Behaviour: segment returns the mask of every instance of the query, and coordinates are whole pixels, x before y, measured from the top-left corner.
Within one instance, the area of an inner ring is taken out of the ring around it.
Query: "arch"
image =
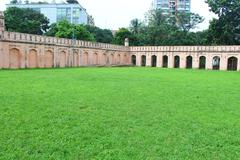
[[[78,52],[74,52],[74,65],[75,67],[79,66],[79,57],[80,57]]]
[[[119,53],[117,56],[117,64],[120,64],[121,62],[121,57]]]
[[[38,66],[37,51],[35,49],[31,49],[29,52],[28,57],[28,67],[31,68],[37,68]]]
[[[93,65],[97,65],[98,63],[98,53],[94,53],[93,56]]]
[[[20,58],[20,53],[19,49],[13,48],[14,49],[10,49],[9,56],[9,67],[13,69],[21,68],[20,67],[21,63],[20,62],[21,56]]]
[[[192,56],[187,56],[186,59],[186,68],[188,69],[192,69],[193,60]]]
[[[215,56],[214,58],[213,56],[212,66],[213,70],[219,70],[220,68],[220,62],[221,60],[219,56]]]
[[[164,68],[168,68],[168,57],[169,56],[165,55],[163,57],[163,63],[162,67]]]
[[[46,68],[50,68],[54,67],[54,55],[52,51],[48,50],[47,50],[44,55],[44,65]]]
[[[157,56],[156,55],[152,55],[151,58],[151,66],[153,67],[157,67]]]
[[[114,63],[114,55],[112,53],[110,56],[110,64],[113,65]]]
[[[127,65],[128,63],[127,59],[127,55],[125,53],[124,58],[124,64]]]
[[[174,68],[180,68],[180,57],[178,56],[174,56]]]
[[[85,52],[83,55],[83,65],[85,65],[85,66],[89,64],[89,60],[88,56],[89,58],[88,52]]]
[[[141,66],[146,66],[146,57],[147,56],[143,55],[141,57]]]
[[[136,55],[132,55],[131,57],[131,61],[132,65],[136,66]]]
[[[107,64],[107,56],[104,52],[103,56],[102,60],[103,58],[102,64],[105,65]]]
[[[206,69],[206,57],[204,56],[200,56],[199,61],[199,69]]]
[[[228,63],[227,70],[232,71],[237,71],[238,67],[238,59],[235,57],[231,57],[229,58],[228,59]]]
[[[59,61],[59,65],[61,68],[66,67],[66,61],[67,63],[66,56],[66,52],[65,51],[61,51],[59,57],[60,57]]]

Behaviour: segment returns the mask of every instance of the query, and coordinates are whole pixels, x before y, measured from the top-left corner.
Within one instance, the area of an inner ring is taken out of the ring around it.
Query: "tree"
[[[142,22],[138,19],[133,19],[130,23],[130,30],[133,34],[137,34],[140,33],[141,30],[143,26]]]
[[[86,26],[81,25],[77,25],[69,23],[67,20],[63,20],[59,22],[51,25],[49,31],[44,35],[50,36],[54,36],[62,38],[67,38],[72,39],[72,38],[80,40],[94,41],[95,40],[93,35],[84,27]]]
[[[15,7],[10,7],[4,12],[5,16],[6,29],[9,31],[19,32],[23,33],[36,34],[41,35],[45,32],[46,32],[49,27],[48,24],[49,24],[49,20],[42,14],[38,12],[31,9],[23,9]]]
[[[136,41],[136,37],[126,28],[120,28],[115,34],[113,42],[115,44],[124,45],[125,38],[128,38],[130,42],[130,45],[136,45],[134,44]]]
[[[170,19],[168,15],[163,14],[162,10],[156,9],[158,10],[150,10],[147,15],[147,20],[148,24],[147,28],[145,32],[147,41],[147,44],[145,45],[169,45],[172,33],[176,31],[178,29],[174,23],[173,22],[171,17]]]
[[[107,43],[111,43],[113,40],[113,35],[111,30],[106,29],[102,29],[98,27],[90,25],[86,25],[85,27],[94,37],[97,42]]]
[[[11,4],[17,4],[18,2],[18,0],[11,0],[10,3]]]
[[[202,17],[198,14],[193,13],[179,12],[181,13],[177,13],[176,16],[177,22],[176,20],[177,25],[181,30],[185,32],[189,32],[189,30],[197,28],[196,27],[196,26],[204,21],[204,18]]]
[[[211,21],[209,29],[209,34],[208,40],[214,43],[219,44],[240,44],[240,22],[239,24],[240,18],[240,1],[238,0],[207,0],[208,5],[211,9],[211,11],[218,15],[218,19],[215,19]]]
[[[67,0],[67,3],[72,4],[78,4],[80,3],[76,0]]]
[[[197,14],[191,13],[178,13],[176,16],[165,14],[161,11],[163,10],[156,9],[158,10],[150,10],[147,14],[145,21],[147,24],[142,23],[139,19],[135,19],[130,22],[130,30],[132,34],[133,34],[135,38],[133,43],[137,45],[154,45],[152,46],[159,45],[191,45],[198,44],[198,41],[195,41],[195,38],[198,38],[197,34],[198,35],[204,36],[199,33],[195,34],[195,33],[190,32],[190,30],[195,28],[197,25],[203,21],[203,18]],[[205,36],[204,41],[199,41],[199,43],[204,43],[206,42],[206,38]]]

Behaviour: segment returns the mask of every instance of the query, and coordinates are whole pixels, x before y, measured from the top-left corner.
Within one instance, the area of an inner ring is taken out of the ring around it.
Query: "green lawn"
[[[19,70],[0,70],[0,159],[20,159],[24,160],[31,159],[139,159],[155,160],[160,159],[196,159],[223,160],[240,158],[240,72],[203,71],[197,70],[184,70],[149,68],[81,68],[77,69],[59,69]]]

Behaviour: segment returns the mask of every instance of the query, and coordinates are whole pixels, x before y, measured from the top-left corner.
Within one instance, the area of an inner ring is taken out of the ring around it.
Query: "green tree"
[[[203,21],[203,18],[197,14],[191,13],[179,13],[175,16],[171,16],[166,14],[163,14],[162,10],[150,10],[147,14],[145,21],[147,24],[142,23],[139,19],[135,19],[130,22],[130,30],[132,34],[133,34],[135,38],[133,44],[140,45],[191,45],[198,44],[201,42],[199,41],[194,40],[200,36],[206,35],[201,35],[200,33],[196,33],[190,32],[190,30],[195,28],[197,25]],[[201,41],[202,42],[200,43],[205,43],[207,41]],[[203,39],[206,40],[206,38]]]
[[[209,6],[214,13],[218,15],[218,19],[213,19],[210,24],[209,31],[208,41],[211,43],[218,44],[240,44],[240,22],[239,24],[240,18],[240,1],[238,0],[206,0],[209,5]]]
[[[5,16],[6,29],[9,31],[19,32],[23,33],[36,34],[41,35],[45,32],[46,32],[49,27],[49,20],[42,14],[38,12],[31,9],[23,9],[15,7],[10,7],[4,12]]]
[[[90,25],[87,25],[85,26],[88,31],[92,34],[97,42],[107,43],[111,43],[113,40],[113,35],[111,30],[106,29],[102,29],[98,27]]]
[[[185,32],[189,32],[191,29],[195,29],[197,25],[203,22],[204,20],[205,19],[198,14],[192,13],[181,12],[177,14],[176,13],[176,17],[177,21],[176,20],[177,25],[181,30]]]
[[[141,32],[143,25],[143,23],[138,19],[133,19],[130,23],[130,31],[134,34],[139,34]]]
[[[115,33],[113,43],[115,44],[124,45],[125,38],[128,38],[130,42],[130,45],[135,45],[136,41],[136,37],[126,28],[121,28]]]
[[[178,29],[177,28],[172,22],[172,19],[167,16],[168,15],[163,14],[162,10],[150,10],[148,14],[147,15],[147,19],[148,25],[146,31],[145,30],[147,42],[146,46],[147,45],[170,45],[171,34]]]
[[[49,31],[44,35],[50,36],[54,36],[62,38],[67,38],[71,39],[74,38],[80,40],[94,41],[95,40],[93,35],[84,27],[86,26],[81,25],[77,25],[69,23],[67,20],[63,20],[59,22],[51,25]]]
[[[72,4],[78,4],[80,3],[76,0],[67,0],[67,3]]]
[[[18,0],[11,0],[10,3],[11,4],[17,4],[18,2]]]

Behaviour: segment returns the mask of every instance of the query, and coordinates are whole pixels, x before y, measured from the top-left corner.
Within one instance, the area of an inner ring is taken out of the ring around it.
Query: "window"
[[[60,21],[64,19],[69,20],[67,21],[71,22],[71,8],[58,8],[57,11],[57,21]]]
[[[79,21],[80,17],[80,13],[81,9],[79,8],[73,8],[73,15],[72,13],[73,17],[73,23],[75,24],[79,24],[80,22]]]

